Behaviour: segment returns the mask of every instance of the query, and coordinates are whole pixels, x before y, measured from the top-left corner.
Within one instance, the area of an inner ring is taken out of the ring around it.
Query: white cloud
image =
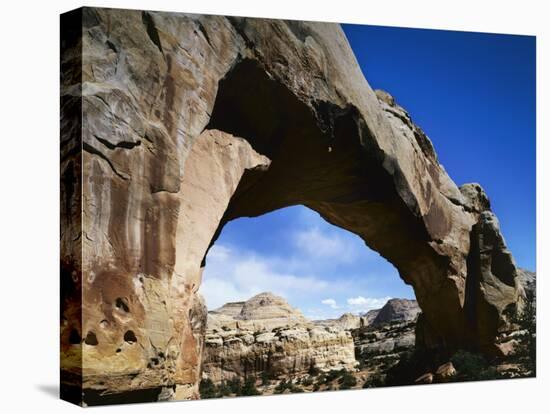
[[[227,247],[222,245],[214,244],[210,249],[208,253],[208,258],[211,260],[226,260],[228,259],[231,252],[231,250]]]
[[[333,309],[338,309],[339,307],[334,299],[330,298],[328,298],[321,301],[321,303],[325,305],[329,306]]]
[[[353,240],[354,236],[348,235],[344,236],[330,232],[322,231],[317,227],[311,227],[307,229],[295,232],[293,236],[293,244],[304,254],[310,257],[334,260],[341,262],[349,262],[356,258],[358,253],[358,248],[357,240]]]
[[[373,309],[381,308],[391,297],[374,298],[359,296],[356,297],[351,297],[347,299],[347,303],[350,307],[356,311],[363,312]]]
[[[218,307],[229,301],[246,300],[260,292],[269,291],[284,297],[293,306],[300,307],[308,317],[317,319],[338,317],[345,312],[360,313],[383,306],[389,297],[368,297],[364,292],[382,296],[390,292],[389,288],[382,291],[377,287],[382,279],[399,281],[395,270],[384,263],[382,268],[377,254],[369,250],[358,237],[329,225],[316,212],[303,208],[300,212],[299,223],[292,220],[287,226],[277,230],[276,234],[291,245],[284,246],[272,245],[270,250],[264,248],[261,253],[252,247],[244,248],[237,244],[222,243],[223,237],[209,250],[200,291],[205,298],[209,309]]]
[[[350,305],[363,305],[367,303],[368,301],[368,299],[367,299],[362,296],[360,296],[353,298],[349,298],[347,299],[347,303]]]
[[[283,262],[249,252],[222,245],[214,245],[210,250],[207,257],[201,288],[201,292],[205,298],[209,309],[216,308],[229,301],[245,300],[259,293],[266,291],[282,296],[291,303],[296,302],[309,295],[320,294],[329,290],[331,285],[327,281],[315,276],[304,274],[297,274],[285,271]]]

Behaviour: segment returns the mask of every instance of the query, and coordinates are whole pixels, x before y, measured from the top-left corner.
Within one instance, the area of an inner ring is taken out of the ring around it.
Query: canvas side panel
[[[82,8],[61,15],[60,22],[60,198],[60,279],[60,397],[65,400],[80,405],[82,400],[82,282],[82,150],[82,97],[81,93],[82,65]]]

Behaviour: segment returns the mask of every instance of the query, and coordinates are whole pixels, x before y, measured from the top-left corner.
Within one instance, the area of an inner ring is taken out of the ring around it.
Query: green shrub
[[[480,372],[484,371],[488,366],[487,362],[482,355],[469,352],[468,351],[460,350],[451,357],[451,361],[456,369],[460,375],[471,379],[477,378]]]
[[[239,395],[246,396],[260,395],[261,394],[255,385],[256,381],[254,377],[248,377],[246,379]]]
[[[305,378],[302,382],[302,385],[307,386],[309,386],[313,385],[313,379],[311,377],[307,377],[309,378]]]
[[[347,371],[345,371],[338,381],[340,385],[340,389],[342,390],[349,389],[357,385],[357,380],[352,374]]]
[[[315,377],[315,376],[319,375],[320,371],[313,363],[311,363],[309,368],[308,373],[311,377]]]
[[[227,384],[232,394],[240,395],[242,388],[241,380],[237,377],[232,378],[234,379],[229,380]]]
[[[343,375],[344,375],[345,372],[348,372],[344,369],[340,370],[333,370],[329,371],[326,375],[326,383],[331,382],[336,379]]]
[[[282,394],[288,387],[288,385],[286,379],[284,379],[279,382],[279,384],[275,387],[274,392],[276,394]]]
[[[217,392],[219,397],[229,396],[231,394],[231,390],[227,383],[224,381],[222,381],[219,386],[218,385]]]
[[[284,379],[280,381],[280,383],[275,387],[274,392],[276,394],[281,394],[288,390],[292,393],[300,393],[305,391],[302,388],[298,387],[289,380],[290,381],[288,381]]]
[[[387,370],[386,376],[384,381],[386,386],[406,385],[413,384],[416,378],[425,373],[431,370],[433,363],[433,356],[426,352],[418,351],[416,350],[403,353],[398,363]]]
[[[218,397],[217,392],[215,384],[213,383],[211,379],[202,379],[199,385],[199,391],[201,399],[216,398]]]
[[[520,359],[524,366],[529,372],[531,376],[536,376],[536,300],[535,293],[531,290],[527,290],[526,293],[525,303],[521,312],[516,311],[511,320],[519,326],[519,328],[527,333],[519,338],[519,343],[515,349],[516,357]]]
[[[270,380],[270,376],[268,371],[263,371],[261,375],[261,382],[263,386],[265,386],[269,384]]]
[[[483,355],[463,350],[459,350],[451,357],[451,361],[457,371],[457,376],[456,380],[464,381],[487,380],[498,379],[502,377],[495,367],[490,365]]]
[[[363,383],[362,388],[372,388],[383,387],[385,384],[382,376],[378,375],[369,375],[369,376],[365,382]]]

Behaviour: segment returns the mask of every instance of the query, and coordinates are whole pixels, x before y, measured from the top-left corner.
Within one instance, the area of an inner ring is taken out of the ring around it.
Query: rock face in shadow
[[[439,163],[431,141],[390,94],[371,90],[339,25],[335,24],[108,9],[85,8],[63,17],[62,57],[61,260],[62,293],[61,358],[63,387],[83,388],[99,404],[103,394],[125,401],[140,400],[139,390],[158,399],[197,399],[206,314],[198,291],[208,248],[228,221],[243,216],[256,216],[286,206],[302,204],[319,212],[324,219],[357,235],[396,266],[403,281],[413,287],[422,313],[417,329],[417,345],[432,348],[465,346],[496,354],[495,338],[507,322],[503,310],[517,302],[519,294],[515,267],[490,208],[488,199],[479,185],[456,186]]]
[[[299,310],[293,308],[281,297],[266,292],[255,296],[245,302],[238,303],[242,311],[235,313],[236,303],[229,303],[216,310],[209,312],[202,363],[202,377],[218,383],[236,378],[243,380],[248,376],[274,378],[306,373],[313,368],[323,371],[344,369],[353,369],[357,364],[355,359],[354,342],[350,332],[341,328],[323,326],[312,322],[305,318]]]

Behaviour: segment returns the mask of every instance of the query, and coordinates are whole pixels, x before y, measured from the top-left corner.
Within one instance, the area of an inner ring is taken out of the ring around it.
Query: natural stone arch
[[[414,167],[418,183],[412,183],[412,187],[421,188],[420,199],[407,202],[401,197],[409,190],[399,178],[400,161],[387,158],[377,146],[376,139],[353,106],[342,108],[329,102],[315,103],[318,113],[313,112],[280,83],[270,78],[267,72],[255,60],[241,59],[220,82],[216,100],[208,128],[214,128],[245,138],[254,150],[270,159],[270,165],[245,171],[230,201],[214,237],[214,241],[226,222],[244,216],[256,216],[291,205],[302,204],[316,211],[327,221],[360,236],[368,246],[378,252],[396,266],[402,279],[412,286],[423,313],[419,326],[418,346],[451,350],[459,347],[480,349],[491,354],[498,351],[493,348],[499,320],[483,321],[489,325],[479,326],[479,315],[472,316],[479,301],[464,301],[477,288],[460,283],[467,275],[467,256],[472,256],[466,239],[443,241],[447,237],[473,237],[470,231],[471,221],[490,206],[480,186],[465,186],[466,206],[457,209],[458,202],[441,196],[440,183],[452,184],[438,162],[430,141],[412,122],[408,114],[396,105],[392,97],[382,91],[377,92],[381,103],[398,130],[405,128],[411,132],[408,137],[421,164]],[[513,269],[508,268],[508,285],[514,290]],[[424,215],[418,204],[424,201],[430,205]],[[253,94],[241,93],[247,89],[254,90]]]
[[[419,346],[448,349],[467,347],[497,354],[496,335],[505,324],[504,309],[517,303],[519,295],[515,266],[484,194],[478,184],[457,188],[438,161],[430,141],[389,94],[373,91],[364,78],[339,25],[331,24],[84,8],[64,23],[62,49],[62,219],[61,260],[62,269],[61,346],[63,389],[84,388],[91,403],[105,394],[122,394],[129,398],[185,399],[197,397],[205,311],[198,292],[206,251],[225,222],[240,216],[254,216],[291,204],[305,204],[334,224],[355,233],[397,267],[402,278],[413,286],[423,313],[418,325]]]

